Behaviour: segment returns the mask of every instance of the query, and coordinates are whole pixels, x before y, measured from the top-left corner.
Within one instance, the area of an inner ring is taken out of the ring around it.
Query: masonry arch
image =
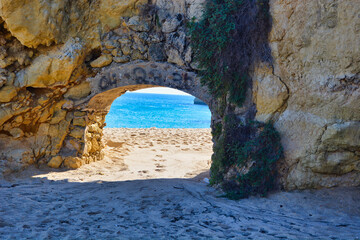
[[[96,77],[88,79],[91,85],[91,94],[87,99],[88,102],[87,107],[87,111],[108,111],[113,101],[127,91],[132,91],[152,87],[159,86],[172,88],[180,90],[190,94],[202,100],[211,107],[211,97],[207,88],[201,85],[200,80],[197,76],[196,73],[187,71],[169,63],[145,62],[132,62],[134,63],[122,64],[114,64],[109,67],[103,69]]]
[[[100,160],[104,157],[102,151],[104,147],[102,140],[103,134],[103,129],[105,126],[105,118],[109,111],[113,101],[128,91],[132,91],[154,87],[167,87],[180,90],[200,99],[206,103],[213,114],[213,103],[207,88],[201,85],[200,80],[196,73],[187,71],[172,64],[168,63],[148,62],[138,61],[126,64],[113,64],[102,69],[95,77],[86,80],[90,85],[91,89],[91,93],[86,99],[76,103],[78,109],[86,113],[85,118],[86,124],[82,127],[77,127],[78,131],[83,131],[83,139],[81,139],[83,146],[75,158],[70,157],[65,160],[64,165],[71,168],[76,168],[84,164]]]

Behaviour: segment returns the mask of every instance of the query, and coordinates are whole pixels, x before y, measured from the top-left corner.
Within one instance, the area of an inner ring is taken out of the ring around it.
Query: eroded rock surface
[[[272,1],[273,29],[270,40],[274,59],[274,72],[289,89],[289,96],[286,102],[286,108],[281,109],[275,118],[275,125],[281,133],[289,171],[286,182],[287,188],[302,188],[323,186],[356,185],[360,184],[360,173],[354,162],[358,163],[360,143],[359,129],[360,113],[360,26],[359,3],[355,1],[334,1],[322,0],[320,1]]]

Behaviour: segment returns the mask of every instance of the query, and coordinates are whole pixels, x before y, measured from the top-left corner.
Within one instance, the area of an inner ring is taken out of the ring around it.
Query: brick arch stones
[[[91,90],[91,94],[86,98],[75,104],[83,112],[85,116],[80,116],[80,118],[85,118],[85,124],[76,128],[83,144],[80,150],[65,159],[64,164],[66,167],[75,168],[87,163],[100,160],[103,158],[102,150],[104,146],[101,140],[103,134],[102,132],[105,125],[105,115],[109,112],[112,102],[127,91],[132,91],[157,86],[174,88],[188,93],[204,101],[209,107],[212,113],[215,104],[211,98],[207,88],[201,85],[199,77],[193,72],[189,72],[172,64],[165,62],[148,62],[138,61],[125,64],[118,64],[114,63],[111,65],[102,69],[95,77],[86,80],[90,84]]]

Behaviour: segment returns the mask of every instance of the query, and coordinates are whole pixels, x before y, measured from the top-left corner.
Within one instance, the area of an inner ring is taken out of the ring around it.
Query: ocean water
[[[127,92],[123,95],[114,101],[109,112],[106,117],[107,128],[149,128],[153,127],[160,128],[210,128],[211,114],[207,105],[198,105],[194,104],[194,96],[178,95],[172,95],[148,93]]]

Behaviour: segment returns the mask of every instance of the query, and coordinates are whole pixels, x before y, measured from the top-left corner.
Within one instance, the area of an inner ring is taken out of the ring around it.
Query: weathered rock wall
[[[335,1],[331,0],[303,1],[277,1],[273,0],[271,6],[271,11],[273,18],[273,28],[270,38],[272,53],[274,60],[274,71],[272,75],[261,70],[255,79],[254,96],[258,111],[256,118],[260,120],[271,119],[275,120],[275,126],[281,132],[283,146],[285,150],[286,166],[285,182],[287,188],[304,188],[324,186],[328,187],[342,185],[359,185],[360,181],[360,70],[360,1]]]
[[[217,101],[209,95],[196,76],[197,65],[193,61],[189,38],[186,34],[186,22],[193,17],[200,17],[202,0],[156,0],[152,6],[144,7],[145,0],[43,1],[11,0],[0,0],[0,174],[23,169],[30,164],[47,164],[52,167],[76,167],[102,158],[102,146],[101,139],[105,116],[113,100],[126,91],[157,85],[177,88],[188,92],[208,103],[212,112],[213,124],[221,121]],[[292,1],[270,0],[273,28],[269,39],[273,57],[273,66],[259,66],[253,74],[253,87],[243,108],[234,110],[240,119],[255,117],[259,121],[273,120],[277,129],[281,134],[286,159],[279,165],[281,181],[287,189],[360,184],[360,14],[359,0],[343,1],[326,0]]]
[[[102,158],[101,150],[103,146],[101,140],[105,117],[113,100],[127,91],[153,86],[165,86],[178,88],[211,102],[206,91],[200,84],[199,80],[192,72],[192,54],[185,32],[185,22],[194,16],[199,16],[200,6],[199,2],[157,1],[155,5],[146,7],[145,1],[134,0],[124,1],[102,1],[0,1],[2,52],[1,63],[0,102],[0,174],[23,169],[30,164],[47,164],[52,167],[77,167]],[[105,74],[108,65],[112,66],[111,75]],[[158,62],[168,62],[159,66]],[[113,89],[103,94],[98,94]]]

